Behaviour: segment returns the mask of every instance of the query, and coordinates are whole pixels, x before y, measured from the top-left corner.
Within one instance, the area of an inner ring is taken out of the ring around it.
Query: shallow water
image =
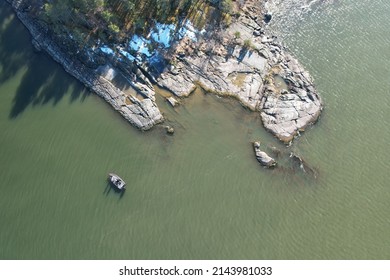
[[[133,128],[99,98],[87,91],[46,56],[33,51],[29,36],[4,2],[0,1],[0,167],[2,178],[0,185],[0,259],[308,259],[390,259],[390,216],[389,163],[390,151],[387,147],[390,85],[389,76],[390,5],[386,1],[346,0],[318,7],[289,23],[289,33],[282,36],[286,44],[312,74],[326,103],[324,112],[319,122],[290,147],[285,147],[262,128],[259,116],[244,109],[234,100],[218,98],[198,91],[175,109],[167,105],[162,96],[157,98],[168,124],[175,126],[175,136],[168,136],[161,125],[144,134]],[[256,163],[250,142],[260,139],[265,147],[276,146],[280,151],[280,169],[264,170]],[[106,174],[112,171],[117,172],[127,181],[128,189],[123,196],[107,187]],[[316,173],[316,177],[293,166],[288,156],[290,151],[300,154]],[[282,26],[275,15],[272,28],[276,30]]]

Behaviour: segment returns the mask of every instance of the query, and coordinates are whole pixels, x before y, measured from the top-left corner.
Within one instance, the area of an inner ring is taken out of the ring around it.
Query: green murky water
[[[321,120],[290,147],[286,148],[262,128],[259,117],[242,108],[233,100],[226,100],[199,92],[182,101],[183,105],[173,110],[158,96],[168,124],[175,126],[174,137],[166,135],[163,126],[146,133],[139,132],[124,121],[100,99],[86,90],[46,56],[33,51],[29,36],[4,2],[0,1],[0,224],[0,259],[288,259],[390,259],[390,214],[389,163],[390,151],[388,147],[390,107],[389,61],[390,57],[390,5],[385,1],[337,1],[307,14],[299,24],[292,25],[290,30],[294,36],[286,36],[286,43],[313,75],[326,103]],[[281,152],[279,170],[263,170],[256,161],[249,141],[262,140],[264,146],[276,146]],[[115,171],[128,182],[128,191],[122,196],[107,187],[106,173]],[[293,167],[288,157],[290,150],[299,153],[316,172],[316,178]]]

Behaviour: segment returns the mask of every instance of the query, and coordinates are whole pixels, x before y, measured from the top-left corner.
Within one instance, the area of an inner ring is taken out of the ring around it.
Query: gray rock
[[[173,127],[169,126],[167,126],[165,127],[167,134],[172,135],[173,135],[175,131]]]
[[[260,142],[254,142],[253,145],[255,153],[256,158],[261,165],[269,168],[277,166],[276,165],[276,161],[266,153],[260,149]]]
[[[211,59],[209,55],[204,54],[189,56],[177,63],[182,70],[180,75],[176,75],[169,71],[162,74],[158,81],[160,86],[169,90],[177,96],[184,97],[189,95],[195,88],[197,84],[208,91],[216,93],[220,95],[236,97],[245,107],[255,111],[260,101],[263,85],[263,81],[260,73],[265,71],[266,63],[266,59],[255,52],[248,52],[242,51],[242,48],[236,48],[230,57],[226,59],[220,56],[216,56]],[[231,78],[238,74],[242,75],[243,80],[240,84],[235,78]]]
[[[284,59],[278,66],[279,71],[278,75],[287,81],[289,85],[289,89],[288,93],[279,94],[269,86],[269,90],[264,93],[260,105],[261,116],[264,127],[275,135],[279,139],[283,142],[288,143],[292,141],[295,136],[299,134],[299,132],[304,131],[307,126],[315,122],[318,118],[322,110],[322,101],[315,89],[310,76],[307,72],[302,70],[303,68],[298,61],[291,57],[291,55],[286,55],[282,52]],[[302,74],[294,72],[296,71],[302,72]],[[291,66],[295,69],[290,69]],[[289,62],[287,64],[287,58]]]
[[[179,101],[173,97],[169,97],[165,99],[167,100],[167,102],[173,107],[177,107],[175,106],[179,105]]]

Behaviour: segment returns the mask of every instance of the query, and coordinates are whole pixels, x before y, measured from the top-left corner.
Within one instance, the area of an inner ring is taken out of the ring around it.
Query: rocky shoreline
[[[52,36],[48,30],[25,12],[25,1],[21,0],[5,0],[11,4],[15,11],[17,16],[29,31],[33,39],[33,44],[38,51],[42,50],[46,52],[57,62],[62,65],[65,70],[81,82],[88,88],[104,99],[108,103],[129,122],[136,127],[142,130],[146,130],[163,121],[163,117],[155,101],[153,87],[144,84],[137,81],[129,81],[130,85],[145,98],[141,100],[126,93],[112,83],[112,78],[108,73],[117,71],[116,69],[109,67],[102,73],[101,68],[89,68],[78,59],[68,54],[57,40]]]
[[[152,82],[168,90],[176,97],[187,97],[198,86],[221,96],[230,96],[239,100],[242,105],[261,115],[264,127],[282,141],[288,143],[309,125],[316,122],[322,110],[322,100],[315,88],[310,74],[304,70],[300,63],[287,52],[284,47],[264,30],[264,5],[262,1],[247,0],[240,10],[240,15],[226,28],[207,31],[195,41],[185,37],[177,41],[169,51],[169,62],[162,72],[156,74],[148,70],[148,62],[128,64],[118,59],[102,65],[88,65],[75,56],[69,55],[60,40],[52,34],[48,28],[29,16],[26,0],[7,0],[13,7],[17,15],[33,36],[33,44],[39,50],[44,50],[68,72],[105,100],[128,121],[137,128],[146,130],[163,121],[163,117],[155,101],[155,95]],[[118,85],[117,77],[121,77],[121,86]]]
[[[239,18],[229,27],[205,38],[197,44],[189,40],[183,40],[177,49],[174,59],[176,59],[175,66],[172,66],[157,79],[159,85],[170,91],[175,95],[181,97],[187,96],[194,90],[195,86],[199,86],[208,91],[224,96],[231,96],[237,98],[243,106],[260,113],[264,127],[271,132],[284,143],[288,143],[309,125],[315,123],[319,117],[323,107],[321,98],[316,90],[311,76],[296,59],[291,56],[279,42],[264,30],[264,17],[263,6],[257,1],[247,1]]]

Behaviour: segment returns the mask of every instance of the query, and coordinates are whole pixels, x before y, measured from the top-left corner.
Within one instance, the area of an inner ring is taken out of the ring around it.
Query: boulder
[[[276,166],[276,161],[266,153],[260,149],[260,142],[256,141],[258,142],[254,142],[253,145],[255,153],[256,158],[262,166],[264,166],[270,168]]]
[[[165,99],[167,100],[167,102],[173,107],[177,107],[175,106],[179,105],[179,101],[173,97],[169,97]]]
[[[167,134],[171,135],[175,134],[173,133],[175,132],[173,127],[169,126],[165,126],[165,127]]]

